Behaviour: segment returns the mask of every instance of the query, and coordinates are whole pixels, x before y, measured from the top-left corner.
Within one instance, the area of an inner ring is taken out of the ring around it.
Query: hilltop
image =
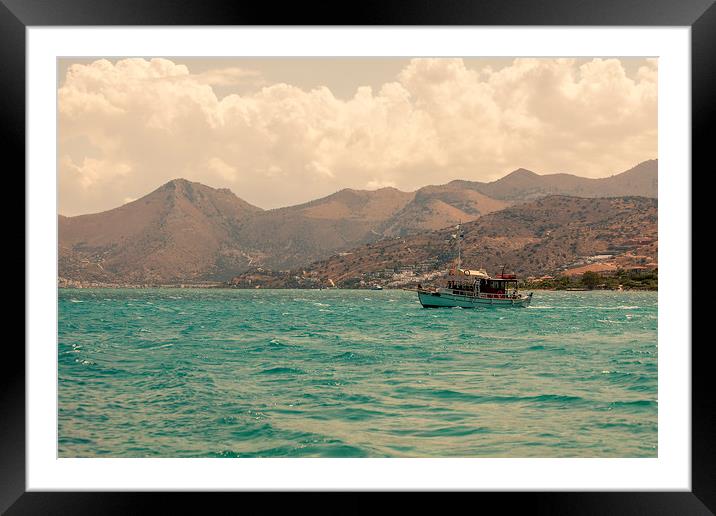
[[[235,242],[234,236],[237,223],[262,211],[237,197],[228,189],[216,189],[182,179],[169,182],[142,198],[112,210],[96,214],[73,217],[59,217],[59,275],[66,278],[108,282],[141,283],[160,281],[189,281],[216,278],[245,270],[249,263],[249,258]]]
[[[519,169],[494,182],[478,184],[474,187],[492,198],[508,201],[527,201],[548,195],[562,195],[586,197],[640,196],[654,198],[658,197],[658,160],[648,160],[624,172],[605,178],[586,178],[564,173],[557,174],[539,175],[529,170]]]

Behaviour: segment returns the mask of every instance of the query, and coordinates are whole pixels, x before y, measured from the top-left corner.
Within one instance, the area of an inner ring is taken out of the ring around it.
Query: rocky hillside
[[[415,192],[413,199],[402,209],[383,224],[379,231],[385,236],[403,236],[427,230],[435,230],[462,222],[472,221],[483,215],[503,209],[511,204],[505,201],[494,199],[471,187],[469,182],[454,181],[445,185],[423,187]]]
[[[236,236],[241,245],[250,250],[254,263],[275,268],[289,268],[312,261],[361,244],[375,241],[383,236],[381,226],[407,205],[414,198],[414,193],[402,192],[392,187],[371,191],[345,189],[323,198],[300,205],[266,211],[244,220],[238,226]]]
[[[522,276],[551,273],[583,257],[611,253],[624,253],[625,243],[637,241],[655,248],[658,237],[657,228],[657,200],[643,197],[603,198],[582,198],[563,196],[549,196],[542,199],[518,205],[486,215],[475,221],[463,225],[462,257],[464,265],[473,268],[483,268],[492,273],[498,272],[503,265]],[[285,275],[257,275],[256,270],[235,279],[235,284],[245,286],[249,277],[254,285],[263,282],[270,286],[282,286],[283,282],[295,282],[301,277],[328,286],[331,280],[338,285],[354,284],[359,280],[371,281],[387,271],[399,271],[403,269],[420,270],[424,272],[439,271],[453,263],[456,257],[455,228],[451,227],[404,237],[396,237],[365,245]]]
[[[59,277],[79,280],[128,283],[163,282],[189,282],[201,279],[220,278],[246,270],[250,259],[235,239],[236,228],[240,221],[255,215],[263,210],[244,202],[227,189],[215,189],[178,178],[164,185],[143,198],[102,213],[72,217],[59,216]]]

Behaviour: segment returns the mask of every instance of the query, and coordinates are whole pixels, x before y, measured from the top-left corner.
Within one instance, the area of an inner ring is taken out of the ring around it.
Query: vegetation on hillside
[[[463,225],[462,255],[463,265],[475,268],[484,268],[490,273],[498,272],[505,265],[521,277],[554,274],[581,260],[606,253],[619,255],[634,249],[629,242],[650,242],[649,246],[657,241],[657,200],[640,197],[603,198],[590,199],[560,196],[551,196],[532,202],[519,205],[486,215],[475,221]],[[383,271],[415,270],[429,264],[431,270],[442,270],[454,262],[457,256],[453,226],[436,231],[425,232],[410,236],[384,239],[314,263],[301,269],[318,278],[329,279],[341,284],[359,278],[370,280],[379,278]]]
[[[580,276],[571,277],[560,275],[552,279],[521,282],[521,288],[526,289],[566,290],[573,289],[611,289],[615,290],[621,288],[627,290],[658,290],[658,271],[631,272],[619,269],[614,275],[603,276],[594,272],[586,272]]]

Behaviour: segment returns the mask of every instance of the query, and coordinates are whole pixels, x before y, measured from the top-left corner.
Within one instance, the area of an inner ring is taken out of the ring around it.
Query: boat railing
[[[485,293],[481,293],[477,296],[480,297],[490,299],[515,299],[519,296],[515,293],[516,294],[505,294]]]
[[[452,289],[453,293],[457,295],[461,295],[469,297],[473,297],[485,299],[516,299],[520,296],[516,293],[506,294],[478,292],[473,291],[456,289]]]

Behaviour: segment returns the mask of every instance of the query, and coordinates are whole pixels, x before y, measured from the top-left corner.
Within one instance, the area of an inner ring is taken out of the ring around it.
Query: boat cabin
[[[515,274],[498,274],[493,278],[488,276],[486,272],[482,270],[476,271],[457,269],[449,270],[447,281],[447,289],[452,291],[453,294],[462,295],[501,298],[509,298],[517,296],[517,280]]]

